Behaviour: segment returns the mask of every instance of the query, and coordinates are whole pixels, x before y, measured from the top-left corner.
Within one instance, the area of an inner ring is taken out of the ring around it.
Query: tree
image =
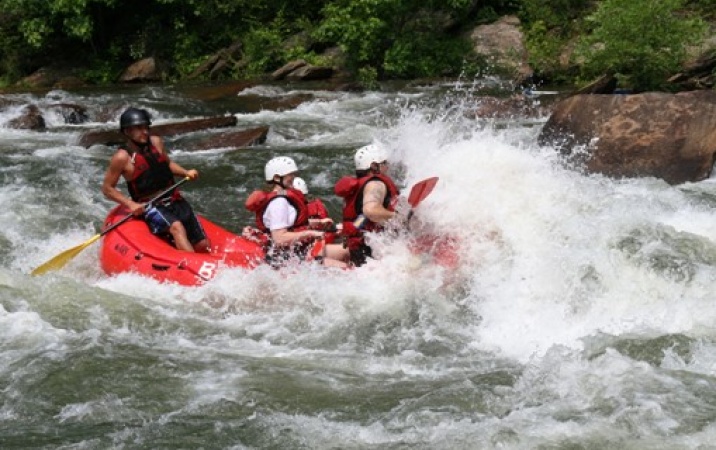
[[[537,74],[553,81],[563,78],[559,81],[573,81],[565,71],[566,67],[562,67],[561,56],[565,49],[574,36],[578,34],[579,18],[591,9],[592,0],[552,0],[548,2],[541,0],[522,0],[519,13],[525,34],[530,64]]]
[[[668,76],[678,71],[687,56],[686,49],[688,45],[695,45],[703,35],[706,29],[705,23],[699,17],[692,17],[680,9],[684,6],[684,0],[605,0],[598,4],[597,10],[586,18],[586,22],[591,31],[579,40],[575,55],[577,61],[582,61],[581,72],[583,79],[589,80],[609,72],[614,73],[637,91],[657,89],[664,86]]]
[[[467,0],[426,0],[333,0],[323,10],[324,18],[315,32],[316,37],[324,41],[338,43],[345,53],[349,67],[357,72],[372,73],[382,76],[405,78],[459,73],[464,57],[470,51],[466,41],[457,33],[451,33],[447,28],[457,28],[475,7],[474,2]]]

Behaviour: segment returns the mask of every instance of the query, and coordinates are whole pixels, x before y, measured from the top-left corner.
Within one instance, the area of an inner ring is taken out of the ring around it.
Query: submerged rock
[[[229,148],[236,149],[260,144],[265,142],[269,130],[269,126],[243,130],[222,132],[203,140],[192,146],[191,150],[201,150],[213,148]]]
[[[45,130],[46,126],[45,120],[37,106],[33,104],[23,107],[22,115],[9,121],[8,126],[9,128],[20,129],[26,129],[38,131]]]

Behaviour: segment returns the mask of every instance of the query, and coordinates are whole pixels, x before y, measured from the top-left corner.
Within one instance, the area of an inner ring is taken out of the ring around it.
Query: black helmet
[[[151,126],[151,118],[149,114],[146,110],[130,107],[121,114],[120,119],[120,131],[122,131],[128,127],[140,125],[144,125]]]

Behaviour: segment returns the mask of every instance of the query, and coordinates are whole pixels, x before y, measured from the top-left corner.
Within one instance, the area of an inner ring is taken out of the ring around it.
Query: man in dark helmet
[[[112,157],[104,178],[102,192],[108,198],[126,207],[135,215],[142,215],[153,233],[159,235],[170,234],[177,248],[186,251],[209,252],[210,244],[203,229],[189,204],[181,195],[178,189],[172,190],[145,210],[146,202],[160,192],[173,185],[175,176],[188,177],[193,180],[198,179],[198,171],[194,169],[187,170],[169,158],[161,138],[150,134],[151,117],[145,109],[129,108],[120,117],[120,131],[127,139],[126,146],[119,148]],[[116,188],[121,176],[126,180],[130,197],[126,196]]]

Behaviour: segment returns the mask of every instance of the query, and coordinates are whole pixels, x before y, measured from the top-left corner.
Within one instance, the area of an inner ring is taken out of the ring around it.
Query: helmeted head
[[[293,181],[293,188],[296,189],[306,195],[308,194],[308,188],[306,182],[302,178],[298,177],[295,177]]]
[[[134,126],[142,125],[151,126],[151,118],[149,114],[146,110],[132,107],[130,107],[121,114],[120,119],[120,131],[123,132],[126,128]]]
[[[367,170],[371,169],[372,163],[379,164],[388,160],[388,152],[381,144],[371,144],[360,148],[356,152],[354,157],[355,167],[357,171]]]
[[[274,181],[274,177],[278,176],[282,178],[287,175],[298,172],[298,168],[295,162],[292,158],[284,156],[278,156],[280,157],[275,157],[268,161],[265,166],[265,180],[268,182]]]

